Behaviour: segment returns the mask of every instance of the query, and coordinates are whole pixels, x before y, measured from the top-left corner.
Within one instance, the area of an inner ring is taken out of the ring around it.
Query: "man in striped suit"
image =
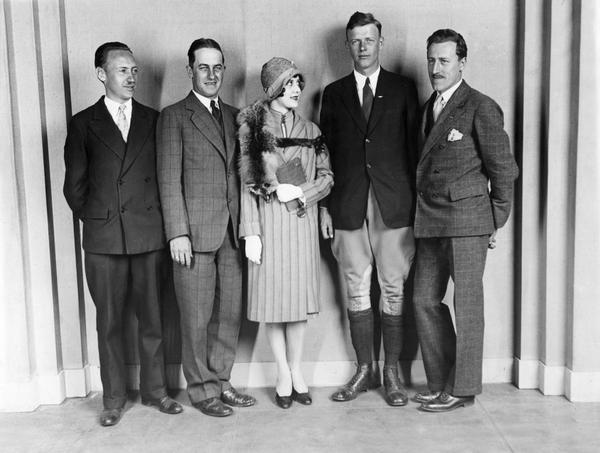
[[[235,165],[237,158],[235,118],[237,110],[221,101],[219,94],[225,70],[223,53],[218,43],[211,39],[202,38],[194,41],[188,52],[188,73],[194,89],[183,100],[164,109],[160,115],[157,127],[158,178],[166,232],[174,265],[174,282],[181,318],[182,340],[182,366],[188,385],[187,389],[192,405],[207,415],[221,417],[232,415],[232,406],[242,407],[254,405],[254,397],[241,394],[232,387],[229,380],[235,356],[242,309],[241,291],[242,281],[241,256],[238,246],[239,200],[239,184]]]

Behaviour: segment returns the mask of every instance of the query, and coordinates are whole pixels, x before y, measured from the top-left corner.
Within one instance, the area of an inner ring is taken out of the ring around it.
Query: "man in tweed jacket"
[[[510,212],[514,181],[519,172],[510,151],[508,137],[503,128],[503,113],[493,100],[468,86],[461,78],[466,62],[467,48],[463,37],[454,30],[437,30],[427,41],[428,76],[435,91],[425,106],[422,124],[423,130],[417,173],[417,200],[414,230],[418,239],[414,298],[417,327],[428,383],[429,391],[416,394],[415,400],[422,403],[420,409],[429,412],[441,412],[472,404],[481,387],[484,317],[482,280],[488,247],[495,248],[494,232],[505,224]],[[442,302],[450,276],[454,282],[455,331],[447,305]]]
[[[207,415],[222,417],[232,414],[231,406],[249,406],[255,403],[254,398],[238,393],[229,382],[235,354],[241,317],[241,288],[242,282],[241,257],[237,242],[239,218],[239,184],[235,168],[237,159],[235,118],[237,110],[223,102],[218,97],[225,69],[223,53],[218,43],[211,39],[201,38],[193,42],[188,52],[188,73],[194,87],[185,99],[164,109],[159,118],[157,128],[158,181],[164,216],[166,234],[173,262],[175,288],[181,317],[182,343],[182,367],[188,384],[187,388],[191,404]]]

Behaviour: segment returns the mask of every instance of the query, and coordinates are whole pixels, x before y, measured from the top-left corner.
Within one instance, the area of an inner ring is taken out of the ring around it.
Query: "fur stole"
[[[258,101],[245,108],[238,114],[237,121],[239,125],[238,135],[240,146],[240,157],[239,168],[242,185],[255,194],[263,197],[268,201],[278,185],[276,174],[277,169],[282,162],[276,151],[277,147],[299,146],[314,147],[317,155],[326,150],[322,136],[313,139],[291,138],[277,138],[268,128],[265,118],[268,113],[268,104],[263,101]]]

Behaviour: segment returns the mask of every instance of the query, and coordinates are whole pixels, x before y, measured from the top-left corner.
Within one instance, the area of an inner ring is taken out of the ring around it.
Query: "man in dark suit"
[[[97,329],[104,409],[100,418],[102,426],[110,426],[119,422],[126,399],[126,375],[122,339],[123,306],[129,302],[134,303],[139,324],[140,391],[143,404],[157,406],[163,413],[176,414],[182,412],[182,407],[166,395],[159,294],[166,255],[156,176],[154,131],[158,113],[132,99],[137,79],[138,67],[129,48],[123,43],[109,42],[100,46],[95,53],[96,76],[105,86],[105,95],[97,103],[74,116],[70,122],[64,151],[66,168],[64,194],[76,217],[83,221],[83,245],[88,286],[97,311]]]
[[[379,53],[382,47],[381,24],[369,13],[355,12],[346,26],[346,44],[354,63],[353,73],[327,86],[322,94],[321,127],[331,154],[334,184],[331,194],[321,207],[321,226],[324,237],[333,237],[332,249],[343,273],[347,289],[347,305],[352,342],[357,356],[358,368],[351,380],[331,396],[336,401],[350,401],[362,391],[380,386],[379,366],[373,363],[373,316],[370,299],[371,274],[375,263],[382,296],[382,330],[385,355],[384,380],[385,399],[391,406],[404,406],[408,400],[406,392],[399,381],[397,367],[402,345],[404,284],[409,274],[415,250],[412,225],[414,202],[414,167],[416,163],[418,120],[418,101],[415,86],[410,80],[380,68]]]
[[[186,98],[164,109],[160,115],[157,127],[158,173],[160,193],[164,214],[166,234],[174,264],[175,289],[181,315],[182,343],[182,364],[188,387],[188,394],[193,405],[207,415],[220,417],[232,414],[232,406],[244,407],[255,404],[254,398],[237,392],[229,381],[234,360],[241,318],[241,287],[242,281],[241,256],[238,246],[239,202],[239,185],[236,168],[237,155],[235,118],[238,111],[223,102],[218,96],[225,71],[224,56],[218,43],[211,39],[201,38],[192,43],[188,52],[189,65],[187,69],[193,88]]]
[[[445,29],[437,31],[427,39],[428,76],[435,91],[425,106],[422,124],[422,143],[417,170],[417,200],[415,224],[415,235],[418,239],[414,297],[417,327],[428,383],[429,391],[416,394],[415,400],[421,403],[421,411],[441,412],[472,404],[475,396],[481,392],[484,315],[482,279],[488,247],[495,248],[495,232],[505,224],[510,213],[514,181],[519,171],[510,152],[508,137],[503,128],[503,113],[493,100],[470,87],[462,78],[467,56],[467,46],[462,36],[452,30]],[[454,282],[455,330],[448,307],[442,303],[450,277]]]

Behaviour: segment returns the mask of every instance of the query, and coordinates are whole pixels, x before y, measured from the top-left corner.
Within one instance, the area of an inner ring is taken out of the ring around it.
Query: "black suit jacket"
[[[365,119],[360,105],[353,73],[327,86],[324,91],[321,110],[320,125],[330,152],[332,168],[334,175],[334,186],[330,195],[323,205],[328,207],[336,229],[357,229],[362,226],[366,213],[369,187],[372,185],[384,222],[390,229],[412,225],[414,209],[414,173],[416,165],[419,107],[416,88],[411,80],[381,68],[369,122]]]
[[[123,140],[120,132],[110,115],[102,97],[97,103],[73,116],[69,124],[64,151],[66,171],[63,191],[67,201],[76,216],[83,221],[83,247],[87,252],[106,254],[137,254],[161,249],[165,245],[156,174],[155,131],[158,112],[133,100],[131,121],[127,144]]]

